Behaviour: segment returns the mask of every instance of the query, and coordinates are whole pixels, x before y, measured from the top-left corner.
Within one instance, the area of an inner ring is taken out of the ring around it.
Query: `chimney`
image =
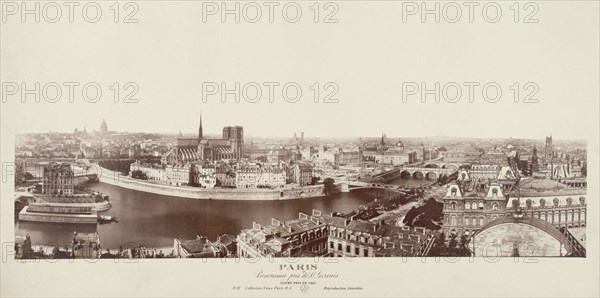
[[[320,210],[313,209],[312,211],[312,215],[315,216],[321,216],[322,214]]]
[[[414,248],[413,246],[408,244],[402,243],[401,244],[400,248],[404,250],[410,250],[408,251],[413,252]]]
[[[310,218],[311,222],[312,222],[317,225],[321,224],[319,223],[319,219],[311,216]]]
[[[413,241],[420,242],[420,236],[416,235],[409,235],[409,240]]]
[[[261,225],[255,222],[253,222],[253,229],[258,230],[262,229],[261,228]]]
[[[299,219],[308,219],[308,215],[305,214],[301,212],[299,214]]]
[[[272,218],[272,220],[271,224],[275,226],[280,226],[281,222],[280,224],[280,221],[274,218]]]

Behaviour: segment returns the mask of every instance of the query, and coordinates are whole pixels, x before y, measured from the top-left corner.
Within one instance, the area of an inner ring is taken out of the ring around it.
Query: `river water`
[[[29,234],[34,244],[66,246],[71,241],[74,231],[83,232],[98,232],[103,248],[133,247],[139,244],[149,247],[172,247],[174,238],[192,239],[197,235],[203,235],[214,241],[218,235],[225,234],[237,235],[241,229],[251,228],[253,221],[262,224],[270,224],[272,218],[283,220],[297,218],[300,211],[309,215],[314,208],[328,213],[335,211],[345,213],[355,209],[362,204],[370,202],[373,197],[363,192],[342,193],[318,198],[278,201],[234,201],[198,200],[160,195],[137,191],[98,182],[85,185],[87,187],[109,195],[112,208],[99,214],[117,217],[118,223],[91,225],[55,224],[48,223],[15,222],[16,235],[24,236]],[[392,183],[410,186],[420,186],[423,181],[412,179],[398,179]]]

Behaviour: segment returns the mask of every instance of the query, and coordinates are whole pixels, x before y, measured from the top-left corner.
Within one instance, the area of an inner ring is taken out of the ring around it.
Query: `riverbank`
[[[91,168],[96,169],[98,178],[100,182],[133,190],[162,195],[194,199],[209,200],[241,200],[245,201],[252,200],[264,201],[275,200],[288,200],[310,198],[321,197],[325,196],[324,185],[319,185],[289,188],[273,189],[248,189],[226,188],[214,188],[210,189],[185,186],[174,186],[149,182],[124,176],[121,173],[108,170],[97,165]],[[341,192],[341,187],[339,186],[329,193],[337,193]]]

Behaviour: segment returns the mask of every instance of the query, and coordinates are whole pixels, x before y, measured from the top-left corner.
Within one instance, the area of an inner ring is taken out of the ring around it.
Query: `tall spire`
[[[203,139],[203,135],[202,120],[202,112],[200,112],[199,124],[198,139],[201,140]]]

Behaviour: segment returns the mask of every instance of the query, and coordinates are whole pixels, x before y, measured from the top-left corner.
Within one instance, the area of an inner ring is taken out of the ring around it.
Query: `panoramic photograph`
[[[21,134],[16,136],[15,217],[15,258],[237,258],[302,257],[586,257],[586,222],[587,154],[585,141],[563,141],[550,135],[537,139],[456,138],[452,137],[410,138],[386,135],[349,138],[312,138],[300,130],[287,138],[256,138],[244,133],[244,126],[205,127],[200,116],[196,134],[123,133],[113,130],[105,119],[95,128],[74,128],[72,133],[43,133]]]
[[[0,297],[596,297],[600,297],[600,227],[598,201],[600,186],[600,0],[496,1],[319,0],[283,1],[126,0],[78,1],[0,0]],[[504,285],[491,287],[492,275]]]

